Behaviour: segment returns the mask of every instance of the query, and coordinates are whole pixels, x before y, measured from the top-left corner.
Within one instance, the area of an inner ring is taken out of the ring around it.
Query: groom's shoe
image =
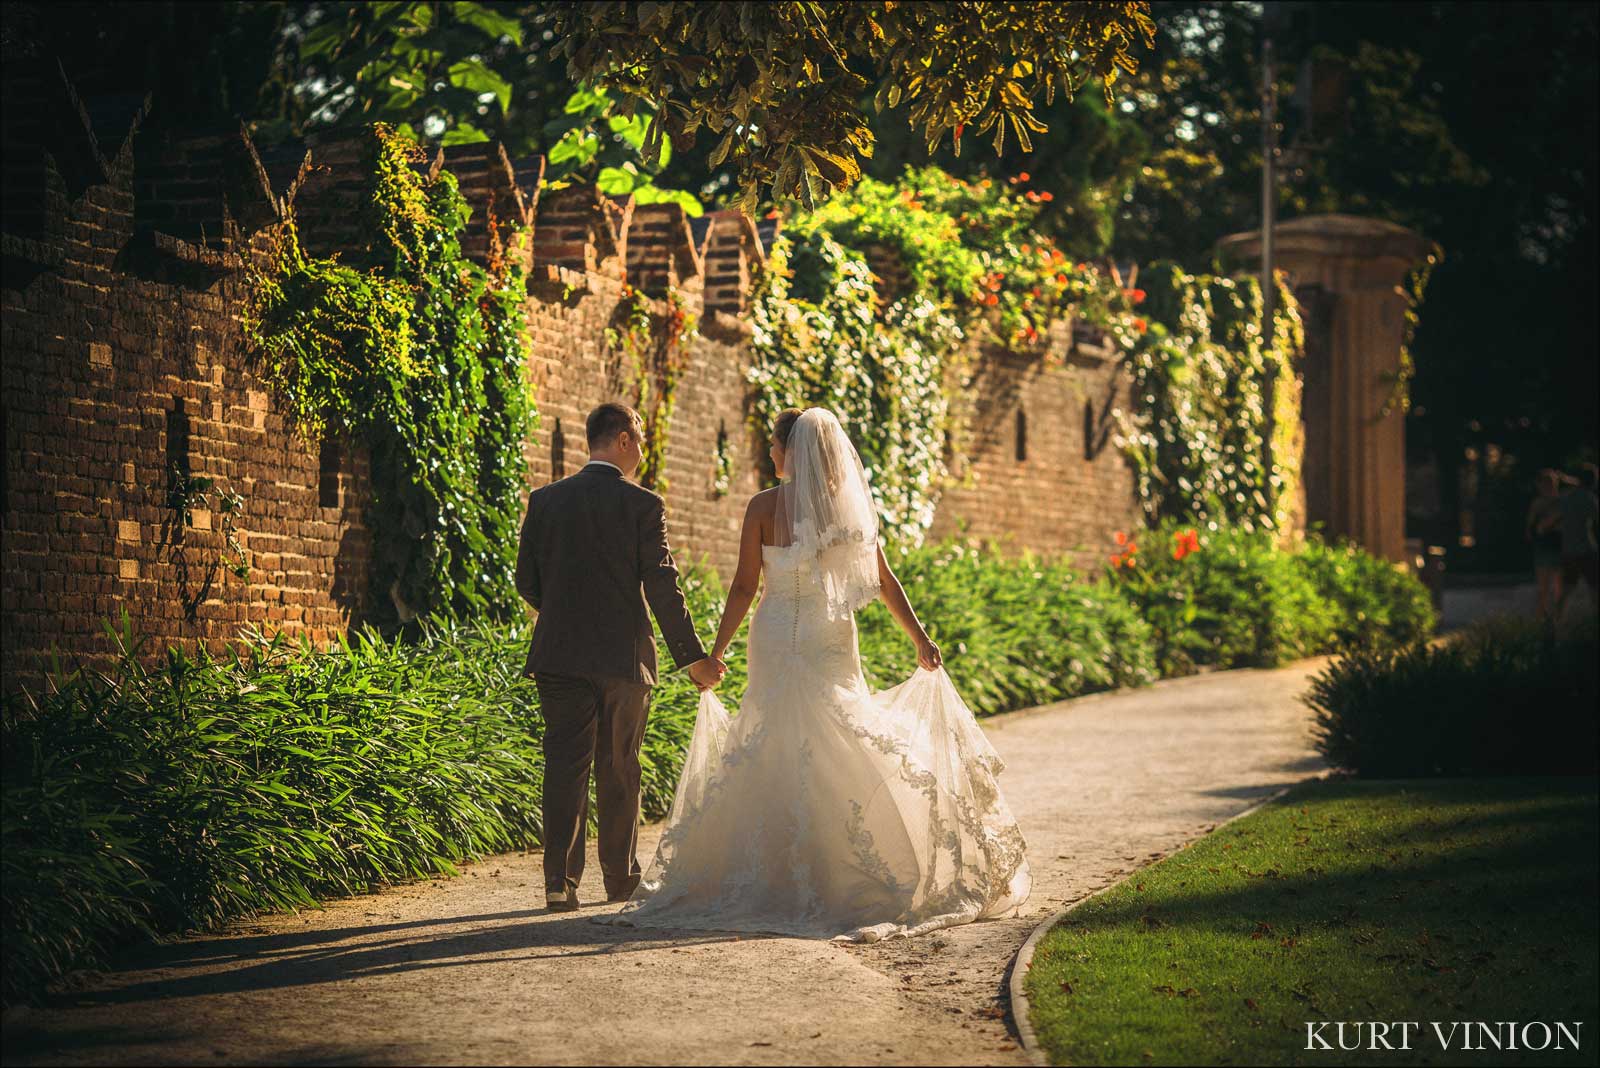
[[[580,904],[575,890],[565,890],[563,891],[547,891],[546,898],[548,910],[554,912],[567,912],[579,910]]]

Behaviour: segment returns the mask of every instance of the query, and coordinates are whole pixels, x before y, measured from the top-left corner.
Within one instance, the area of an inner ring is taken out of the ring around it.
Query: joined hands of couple
[[[699,691],[704,692],[715,688],[722,680],[728,669],[726,663],[718,656],[709,656],[689,665],[686,670]]]

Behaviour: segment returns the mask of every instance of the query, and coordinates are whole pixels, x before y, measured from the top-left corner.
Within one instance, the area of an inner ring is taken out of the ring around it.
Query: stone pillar
[[[1348,536],[1371,552],[1398,562],[1405,560],[1405,458],[1404,413],[1390,403],[1399,369],[1406,303],[1401,287],[1410,270],[1437,255],[1437,246],[1410,230],[1384,221],[1341,215],[1299,217],[1275,228],[1276,264],[1313,312],[1308,316],[1303,411],[1307,444],[1304,465],[1308,521],[1322,521],[1329,536]],[[1260,231],[1252,231],[1223,238],[1218,247],[1241,265],[1260,262]]]

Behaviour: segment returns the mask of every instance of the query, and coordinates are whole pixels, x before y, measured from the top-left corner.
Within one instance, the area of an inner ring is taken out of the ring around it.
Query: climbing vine
[[[1412,349],[1416,330],[1420,321],[1420,310],[1432,272],[1438,261],[1437,255],[1430,255],[1422,266],[1410,272],[1403,286],[1399,287],[1399,293],[1405,300],[1403,336],[1399,356],[1399,367],[1393,378],[1390,392],[1379,412],[1380,418],[1387,417],[1397,409],[1403,414],[1410,410],[1410,385],[1415,373]]]
[[[1294,362],[1304,343],[1302,323],[1292,294],[1279,279],[1277,308],[1270,338],[1263,335],[1261,290],[1257,280],[1190,275],[1168,262],[1150,267],[1141,275],[1149,300],[1149,327],[1130,357],[1135,403],[1132,411],[1122,413],[1121,445],[1135,464],[1140,497],[1148,520],[1237,525],[1245,530],[1282,529],[1288,521],[1298,480],[1298,388]]]
[[[915,290],[884,306],[864,257],[817,230],[797,240],[777,239],[753,302],[753,356],[748,376],[753,388],[751,417],[756,436],[765,441],[779,412],[788,407],[824,406],[836,412],[859,452],[887,533],[908,548],[919,544],[932,520],[939,489],[947,476],[945,447],[950,425],[950,404],[945,379],[956,372],[953,357],[964,335],[955,317]]]
[[[1045,344],[1049,324],[1074,316],[1102,327],[1124,347],[1131,346],[1144,323],[1131,314],[1132,292],[1090,264],[1076,263],[1032,225],[1051,194],[1028,188],[1025,173],[1003,183],[961,181],[930,167],[907,170],[895,184],[866,179],[810,214],[796,218],[775,247],[753,303],[754,341],[752,422],[763,439],[783,407],[819,405],[833,409],[851,432],[868,472],[887,530],[908,547],[920,544],[965,438],[965,406],[954,402],[970,381],[970,337],[1043,359],[1053,359],[1063,348]],[[883,252],[905,272],[904,285],[891,288],[870,269]]]
[[[362,441],[371,452],[373,495],[366,523],[374,539],[369,611],[379,626],[405,625],[435,609],[508,616],[520,606],[513,583],[521,491],[525,481],[523,445],[538,419],[525,373],[522,302],[525,283],[515,258],[502,255],[504,244],[528,239],[520,230],[492,226],[493,252],[486,266],[464,257],[458,239],[471,214],[452,174],[442,170],[431,181],[420,171],[426,155],[413,139],[380,124],[370,127],[362,227],[369,241],[346,261],[308,257],[293,223],[283,227],[267,268],[253,269],[245,325],[267,379],[304,437]]]
[[[634,376],[634,405],[644,423],[645,438],[638,476],[639,484],[665,495],[670,484],[665,472],[665,455],[680,381],[688,363],[689,352],[698,333],[698,318],[687,310],[687,302],[678,288],[670,286],[665,296],[665,310],[659,316],[653,311],[651,299],[635,286],[625,285],[611,325],[607,330],[608,342],[628,360]]]

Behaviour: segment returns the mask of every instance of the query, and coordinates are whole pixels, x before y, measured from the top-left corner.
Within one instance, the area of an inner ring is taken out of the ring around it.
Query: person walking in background
[[[1561,563],[1562,567],[1560,611],[1562,615],[1581,585],[1588,587],[1581,594],[1592,606],[1595,602],[1600,579],[1600,544],[1597,540],[1597,520],[1600,516],[1600,499],[1596,493],[1597,469],[1595,464],[1585,464],[1581,470],[1579,484],[1561,499]]]
[[[1554,469],[1547,468],[1540,471],[1536,480],[1536,494],[1530,504],[1525,522],[1525,538],[1532,544],[1534,569],[1538,593],[1538,613],[1542,620],[1551,620],[1561,599],[1562,551],[1562,475]]]

